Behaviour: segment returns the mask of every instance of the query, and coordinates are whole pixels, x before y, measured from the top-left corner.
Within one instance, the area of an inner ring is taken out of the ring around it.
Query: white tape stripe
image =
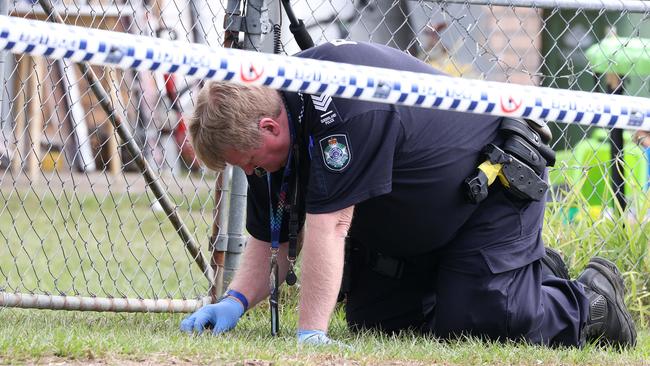
[[[174,42],[121,33],[56,24],[0,15],[0,48],[16,53],[62,58],[78,62],[86,60],[91,64],[165,72],[170,70],[187,75],[257,85],[268,85],[273,88],[387,103],[419,106],[493,115],[536,118],[588,125],[609,126],[612,120],[617,119],[613,127],[650,130],[650,99],[646,98],[583,92],[491,82],[399,71],[229,49],[218,48]]]

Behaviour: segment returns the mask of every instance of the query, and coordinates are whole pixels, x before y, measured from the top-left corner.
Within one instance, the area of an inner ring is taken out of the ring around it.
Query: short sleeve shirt
[[[426,252],[450,240],[477,207],[465,202],[462,187],[463,180],[475,171],[479,161],[481,149],[496,138],[498,117],[402,106],[308,94],[283,93],[291,121],[300,127],[301,146],[300,181],[304,207],[300,211],[314,214],[334,212],[354,205],[355,211],[349,235],[362,242],[370,244],[386,254],[399,255],[415,255]],[[341,41],[326,44],[301,52],[296,56],[301,57],[434,74],[439,72],[426,64],[396,49],[372,44]],[[265,178],[250,176],[246,227],[250,234],[261,240],[270,241],[268,188]],[[272,174],[272,192],[277,192],[283,172]],[[286,240],[288,227],[284,218],[281,239]]]

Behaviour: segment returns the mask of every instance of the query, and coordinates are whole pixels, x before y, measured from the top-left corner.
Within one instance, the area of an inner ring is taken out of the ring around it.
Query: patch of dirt
[[[77,359],[52,356],[37,358],[38,359],[6,360],[0,358],[0,365],[14,364],[60,366],[64,365],[77,366],[110,365],[137,366],[160,365],[164,366],[173,365],[218,365],[241,366],[272,366],[290,364],[334,366],[359,366],[363,365],[382,366],[395,366],[448,365],[444,364],[427,363],[411,361],[405,361],[351,360],[333,355],[311,355],[299,358],[292,358],[279,361],[273,361],[253,359],[246,359],[234,361],[171,356],[166,354],[152,354],[145,357],[129,357],[111,356],[84,358]]]

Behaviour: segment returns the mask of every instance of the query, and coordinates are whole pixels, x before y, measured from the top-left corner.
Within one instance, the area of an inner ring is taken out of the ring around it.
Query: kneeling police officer
[[[533,344],[579,346],[593,339],[626,346],[635,345],[635,326],[623,301],[625,289],[620,273],[610,261],[595,257],[576,281],[570,280],[560,254],[543,248],[542,229],[546,188],[546,165],[552,165],[554,154],[546,143],[543,127],[523,120],[333,98],[325,94],[312,95],[210,81],[202,90],[189,129],[196,153],[209,169],[221,170],[226,162],[243,168],[249,181],[247,220],[248,241],[240,268],[220,303],[205,306],[181,322],[181,330],[192,332],[211,328],[215,334],[232,329],[245,311],[269,296],[269,272],[271,276],[272,302],[277,299],[277,285],[287,277],[293,283],[298,234],[302,236],[301,288],[297,337],[300,342],[323,344],[332,343],[327,334],[329,320],[337,300],[345,268],[346,318],[351,329],[374,329],[391,332],[412,328],[444,338],[467,334],[495,340],[522,340]],[[305,50],[296,56],[432,74],[440,72],[398,50],[372,44],[338,41]]]

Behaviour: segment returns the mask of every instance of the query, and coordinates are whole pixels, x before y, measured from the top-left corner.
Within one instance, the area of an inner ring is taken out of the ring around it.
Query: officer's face
[[[254,173],[255,168],[259,167],[269,172],[275,172],[281,169],[286,163],[288,155],[290,142],[286,112],[283,110],[282,114],[277,118],[264,118],[259,121],[259,127],[262,139],[261,146],[255,149],[249,150],[239,150],[235,148],[226,149],[224,156],[226,162],[232,165],[238,166],[243,169],[246,174],[250,175]]]
[[[254,173],[255,168],[261,168],[269,172],[274,172],[279,170],[286,164],[286,154],[284,157],[270,146],[267,143],[263,142],[261,147],[252,150],[238,151],[240,150],[230,149],[226,150],[225,157],[226,162],[232,165],[239,166],[248,176]]]

